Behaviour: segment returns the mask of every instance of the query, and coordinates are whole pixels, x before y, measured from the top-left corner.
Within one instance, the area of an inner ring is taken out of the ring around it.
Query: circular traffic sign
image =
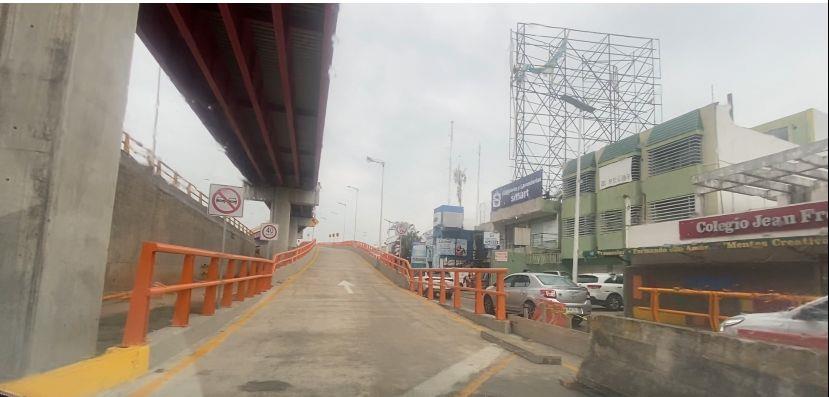
[[[276,226],[272,224],[268,224],[263,227],[261,231],[262,237],[266,239],[271,240],[276,238],[278,234],[278,230]]]
[[[220,188],[215,192],[211,198],[212,206],[218,211],[224,214],[230,214],[236,212],[242,204],[242,199],[235,190],[228,188]]]

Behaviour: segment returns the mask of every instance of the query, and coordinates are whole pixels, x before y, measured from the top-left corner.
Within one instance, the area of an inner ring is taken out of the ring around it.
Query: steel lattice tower
[[[589,152],[607,144],[648,129],[661,121],[660,47],[658,39],[601,33],[518,22],[516,30],[511,32],[511,122],[510,156],[514,163],[513,178],[517,179],[539,170],[544,170],[545,191],[552,192],[561,187],[563,165],[575,156],[577,132],[582,129],[584,153]],[[583,112],[562,100],[562,96],[573,98],[594,108],[594,113]]]

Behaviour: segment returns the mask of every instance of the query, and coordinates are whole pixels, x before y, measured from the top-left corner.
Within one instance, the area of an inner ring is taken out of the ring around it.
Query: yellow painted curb
[[[90,396],[142,375],[149,370],[149,346],[141,346],[124,348],[114,347],[109,349],[102,355],[42,373],[28,376],[20,379],[0,384],[0,390],[14,396],[34,397],[47,396],[79,397]]]

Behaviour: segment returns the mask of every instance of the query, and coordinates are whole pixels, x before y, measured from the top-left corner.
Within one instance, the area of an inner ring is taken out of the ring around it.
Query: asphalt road
[[[560,366],[532,364],[480,338],[480,326],[396,286],[357,254],[332,248],[319,248],[316,258],[277,288],[263,298],[264,306],[242,325],[231,323],[217,340],[194,342],[192,351],[170,360],[135,382],[104,394],[108,396],[208,396],[248,395],[267,396],[442,396],[446,395],[509,396],[582,396],[582,392],[563,386],[573,379],[578,360],[563,353],[564,364]]]

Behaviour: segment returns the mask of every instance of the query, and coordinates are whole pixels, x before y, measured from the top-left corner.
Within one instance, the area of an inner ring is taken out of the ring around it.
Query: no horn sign
[[[266,223],[261,225],[260,234],[262,240],[266,240],[271,241],[278,239],[279,229],[278,224]]]
[[[232,217],[243,217],[244,197],[243,188],[234,186],[211,184],[210,188],[208,208],[208,214],[212,215]]]

